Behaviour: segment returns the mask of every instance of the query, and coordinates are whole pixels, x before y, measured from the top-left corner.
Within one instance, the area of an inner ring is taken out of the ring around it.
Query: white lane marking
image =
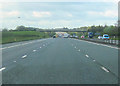
[[[26,56],[28,55],[24,55],[24,56],[21,57],[23,58],[28,57]]]
[[[6,69],[6,67],[4,67],[0,69],[0,71],[2,71]]]
[[[120,48],[111,46],[106,45],[102,44],[99,45],[105,46],[110,48],[119,49],[120,49]]]
[[[76,47],[77,46],[73,47],[76,48]]]
[[[37,41],[33,41],[33,42],[24,43],[11,46],[2,48],[0,48],[0,50],[11,48],[19,46],[27,45],[28,44],[35,43]],[[43,41],[47,39],[42,39],[44,40],[38,40],[37,42]]]
[[[89,57],[87,54],[86,57]]]
[[[95,62],[97,60],[92,60]]]
[[[41,48],[41,47],[40,46],[40,48]]]
[[[12,61],[15,62],[17,61]]]
[[[36,52],[38,50],[33,50],[33,52]]]
[[[1,48],[0,49],[0,50],[10,48],[20,46],[20,44],[12,46]]]
[[[109,72],[105,67],[101,67],[105,72]]]
[[[80,50],[81,49],[77,50],[80,51]]]

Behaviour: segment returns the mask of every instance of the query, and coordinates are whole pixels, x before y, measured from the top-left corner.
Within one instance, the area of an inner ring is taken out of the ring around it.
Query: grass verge
[[[2,41],[1,39],[0,44],[10,43],[14,42],[18,42],[22,41],[31,40],[44,38],[48,38],[54,35],[56,33],[52,32],[51,33],[49,32],[45,32],[31,31],[13,31],[9,32],[11,31],[5,31],[7,32],[2,32]]]

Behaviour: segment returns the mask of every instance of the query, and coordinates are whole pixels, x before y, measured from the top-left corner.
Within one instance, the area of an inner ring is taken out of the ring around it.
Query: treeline
[[[17,26],[15,30],[18,31],[34,31],[41,30],[39,28],[31,27],[19,26]]]
[[[40,28],[29,27],[21,26],[17,26],[15,30],[20,31],[35,31],[39,29]]]
[[[112,26],[114,25],[109,26],[105,25],[105,26],[100,25],[96,26],[95,25],[91,26],[85,27],[76,28],[84,31],[85,30],[89,32],[93,32],[95,36],[95,33],[99,33],[101,35],[105,34],[109,34],[111,36],[120,36],[119,30],[117,29],[120,29],[120,28],[116,27],[118,26]]]
[[[118,29],[120,29],[120,28],[118,28],[117,26],[111,25],[111,26],[107,26],[107,25],[105,25],[103,26],[103,25],[98,25],[98,26],[93,25],[93,26],[85,26],[85,27],[80,27],[80,28],[73,28],[73,29],[78,29],[82,31],[93,32],[95,36],[97,32],[97,34],[100,34],[100,35],[107,34],[111,36],[120,36],[120,34]],[[9,31],[42,31],[43,29],[40,29],[40,28],[35,28],[35,27],[25,27],[25,26],[17,26],[15,30],[9,30]],[[3,31],[7,31],[7,29],[3,29]],[[69,28],[65,28],[65,29],[69,29]],[[87,33],[85,33],[87,35]],[[63,28],[64,29],[64,28]]]
[[[2,30],[3,32],[8,31],[38,31],[43,29],[32,27],[28,27],[22,26],[18,26],[14,29],[16,30],[11,30],[13,29],[9,30],[6,28],[5,28]]]

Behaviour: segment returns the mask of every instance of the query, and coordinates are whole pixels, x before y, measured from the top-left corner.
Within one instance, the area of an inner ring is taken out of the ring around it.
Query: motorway
[[[44,39],[28,41],[15,43],[5,44],[0,48],[2,51],[2,66],[0,70],[2,73],[2,78],[3,84],[117,84],[118,82],[118,48],[113,46],[110,46],[81,40],[66,38],[47,38],[49,39]]]

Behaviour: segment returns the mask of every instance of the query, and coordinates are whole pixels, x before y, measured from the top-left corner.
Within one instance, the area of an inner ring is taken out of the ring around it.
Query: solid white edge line
[[[4,67],[0,69],[0,71],[2,71],[6,69],[6,67]]]
[[[25,45],[37,42],[35,41],[31,42],[30,42],[22,44],[15,45],[7,47],[1,48],[0,49],[1,50],[14,47]],[[45,39],[42,40],[38,40],[38,42],[41,41],[47,40]]]

